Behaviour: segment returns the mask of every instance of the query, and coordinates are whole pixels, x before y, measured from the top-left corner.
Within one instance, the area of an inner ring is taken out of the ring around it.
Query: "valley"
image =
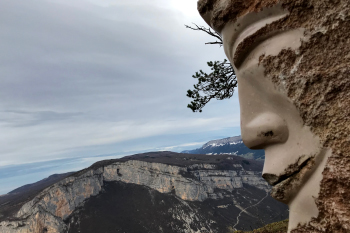
[[[272,222],[282,220],[288,217],[288,210],[286,206],[274,200],[268,195],[270,187],[261,176],[263,162],[232,155],[203,155],[168,152],[151,152],[110,160],[100,161],[85,169],[67,176],[47,187],[42,190],[37,190],[34,196],[24,199],[5,202],[0,196],[0,211],[2,215],[0,223],[0,233],[25,232],[39,232],[43,230],[47,232],[224,232],[233,227],[238,230],[250,230]],[[30,185],[21,189],[23,193],[30,193]],[[14,195],[10,193],[4,197],[8,198]]]

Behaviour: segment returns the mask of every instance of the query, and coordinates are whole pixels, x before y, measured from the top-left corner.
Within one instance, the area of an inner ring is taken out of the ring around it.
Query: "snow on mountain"
[[[225,154],[236,155],[250,159],[264,159],[264,150],[252,150],[246,147],[243,142],[241,136],[236,136],[234,137],[230,137],[222,139],[212,140],[206,143],[201,147],[194,150],[190,150],[184,151],[181,153],[201,154],[214,155]]]
[[[227,145],[227,144],[231,145],[242,144],[243,142],[241,136],[234,136],[236,137],[223,138],[225,139],[212,140],[204,144],[201,148],[204,149],[211,146],[211,147],[215,147]]]

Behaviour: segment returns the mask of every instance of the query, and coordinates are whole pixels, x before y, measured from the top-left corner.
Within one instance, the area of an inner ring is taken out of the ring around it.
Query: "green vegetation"
[[[232,96],[237,85],[236,75],[232,66],[225,58],[223,61],[210,61],[206,63],[212,71],[210,73],[206,73],[201,70],[191,77],[197,79],[197,84],[193,85],[194,90],[187,90],[187,97],[194,99],[186,106],[194,112],[202,112],[202,108],[212,99],[222,100],[224,99],[228,99]],[[195,24],[195,28],[185,25],[187,29],[188,28],[193,30],[205,32],[218,40],[214,42],[209,42],[205,44],[217,44],[221,47],[223,43],[222,40],[221,35],[216,32],[202,26],[198,26]]]
[[[231,228],[232,229],[228,229],[228,233],[285,233],[287,232],[288,224],[288,219],[286,219],[286,220],[269,224],[261,228],[246,232],[244,231],[235,231]]]

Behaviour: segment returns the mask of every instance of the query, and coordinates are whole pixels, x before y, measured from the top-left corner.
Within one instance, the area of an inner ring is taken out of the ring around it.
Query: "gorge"
[[[2,203],[0,198],[0,216],[4,209],[15,208],[12,215],[0,217],[0,229],[0,233],[39,232],[226,232],[230,229],[247,229],[259,227],[264,224],[284,219],[289,215],[286,206],[273,200],[269,195],[270,187],[261,177],[262,162],[231,155],[198,155],[169,152],[152,152],[130,156],[119,159],[101,161],[84,170],[71,174],[59,181],[40,191],[32,198],[23,202],[23,206],[15,202]]]

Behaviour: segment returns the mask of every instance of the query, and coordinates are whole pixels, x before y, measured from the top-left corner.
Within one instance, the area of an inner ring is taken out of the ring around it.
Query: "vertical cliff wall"
[[[230,170],[220,170],[216,164],[194,164],[187,166],[177,166],[160,163],[156,163],[134,160],[127,160],[129,161],[116,162],[93,169],[89,169],[67,178],[42,191],[32,200],[24,204],[15,217],[0,223],[0,233],[25,232],[67,232],[67,225],[65,222],[73,212],[87,200],[91,197],[98,195],[101,191],[105,182],[120,182],[144,186],[162,193],[172,193],[183,201],[197,201],[202,202],[208,199],[219,199],[236,189],[241,189],[245,185],[249,185],[254,186],[263,191],[266,192],[270,189],[267,183],[262,179],[260,171],[247,171],[239,164],[232,164]]]

